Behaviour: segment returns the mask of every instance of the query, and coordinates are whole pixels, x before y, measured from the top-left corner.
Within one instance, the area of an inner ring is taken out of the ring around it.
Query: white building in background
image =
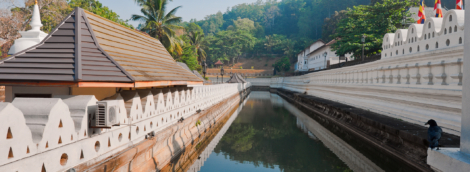
[[[296,64],[296,68],[295,71],[298,72],[304,72],[309,70],[309,61],[308,54],[314,51],[325,44],[322,40],[318,40],[305,49],[300,53],[298,55],[298,60]]]
[[[324,69],[331,65],[339,63],[339,56],[331,49],[331,45],[337,42],[335,41],[337,40],[333,40],[329,42],[319,47],[318,47],[307,55],[308,57],[308,67],[309,71],[318,70]],[[351,54],[348,54],[344,56],[349,59],[347,61],[352,60]]]
[[[296,72],[301,72],[319,70],[327,68],[330,65],[339,63],[339,56],[331,49],[331,45],[337,41],[333,40],[325,44],[322,40],[318,40],[312,44],[298,55],[298,60],[296,64]],[[344,56],[349,60],[347,61],[352,60],[352,54],[348,54]]]

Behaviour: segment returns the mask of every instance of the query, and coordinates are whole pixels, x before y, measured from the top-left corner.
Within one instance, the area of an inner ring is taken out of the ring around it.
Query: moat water
[[[309,114],[286,101],[276,94],[265,92],[252,92],[237,112],[233,114],[218,134],[205,149],[194,164],[192,170],[204,172],[230,172],[253,171],[257,172],[284,171],[303,171],[307,172],[322,171],[339,171],[343,172],[352,171],[360,172],[365,171],[391,171],[395,172],[404,171],[416,171],[409,167],[401,160],[395,159],[364,141],[360,140],[326,120],[314,114]]]

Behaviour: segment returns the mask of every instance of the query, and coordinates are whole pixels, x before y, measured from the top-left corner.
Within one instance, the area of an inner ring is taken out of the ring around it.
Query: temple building
[[[352,54],[346,54],[344,59],[340,59],[340,58],[331,47],[332,44],[336,43],[336,39],[326,43],[321,40],[318,40],[305,49],[300,53],[299,52],[297,62],[295,65],[295,72],[303,72],[321,70],[328,68],[331,65],[339,63],[342,61],[351,60],[353,60]]]
[[[10,102],[16,97],[52,97],[56,95],[95,95],[98,100],[114,95],[121,90],[145,89],[171,87],[184,87],[204,84],[203,80],[191,72],[178,65],[162,44],[158,40],[140,32],[133,30],[82,9],[77,8],[70,14],[50,33],[46,36],[38,29],[42,26],[37,5],[35,5],[31,24],[32,30],[20,33],[24,36],[14,42],[11,56],[0,61],[0,85],[5,85],[5,101]]]

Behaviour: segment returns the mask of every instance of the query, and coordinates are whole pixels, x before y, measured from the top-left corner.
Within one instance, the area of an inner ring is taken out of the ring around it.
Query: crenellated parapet
[[[152,132],[156,133],[177,123],[181,118],[185,119],[228,98],[250,87],[250,83],[245,84],[231,84],[211,85],[188,88],[175,88],[123,91],[107,99],[107,101],[117,101],[118,107],[119,120],[120,125],[109,128],[90,128],[90,123],[94,115],[97,101],[94,96],[57,96],[53,98],[17,98],[11,103],[0,103],[0,132],[5,135],[0,140],[0,171],[16,171],[20,172],[45,170],[50,171],[63,171],[91,160],[97,162],[144,140],[148,134]],[[202,119],[201,126],[210,124],[210,119]]]
[[[414,54],[429,52],[463,46],[464,26],[464,10],[449,10],[443,18],[430,18],[426,20],[424,24],[413,24],[408,27],[408,29],[399,29],[394,33],[388,33],[384,35],[383,44],[382,59],[394,58],[404,56],[410,56]]]

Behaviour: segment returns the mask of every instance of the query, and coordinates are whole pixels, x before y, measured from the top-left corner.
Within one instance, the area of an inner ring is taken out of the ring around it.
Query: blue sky
[[[252,3],[258,0],[174,0],[168,4],[170,8],[168,10],[172,9],[178,6],[182,6],[176,15],[182,17],[184,21],[188,21],[193,18],[199,20],[203,19],[206,15],[213,14],[217,13],[218,11],[225,12],[227,9],[227,7],[231,7],[238,4],[247,3]],[[134,0],[99,0],[103,5],[108,7],[119,15],[123,19],[129,19],[132,14],[140,14],[140,9],[134,2]],[[138,22],[131,21],[130,23],[137,27]]]

